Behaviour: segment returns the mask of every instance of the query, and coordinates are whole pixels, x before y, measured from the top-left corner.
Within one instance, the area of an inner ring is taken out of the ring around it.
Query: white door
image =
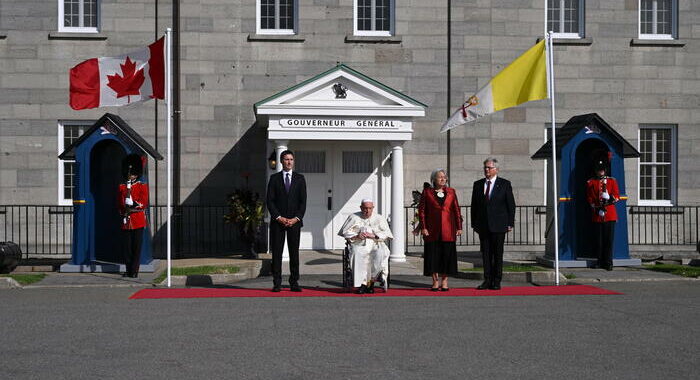
[[[332,152],[322,144],[302,142],[290,144],[290,149],[295,153],[295,169],[305,176],[307,188],[307,202],[305,216],[300,238],[300,249],[328,249],[333,240],[329,226],[332,222],[332,212],[328,207],[328,192],[332,186],[333,169],[332,162]]]
[[[334,250],[345,247],[345,240],[336,234],[350,214],[360,211],[359,207],[362,200],[368,198],[374,200],[376,210],[378,213],[379,191],[379,153],[378,144],[373,142],[359,142],[350,144],[343,144],[336,146],[334,154],[333,208]]]
[[[339,142],[317,141],[292,141],[289,148],[295,153],[295,169],[305,176],[307,185],[307,204],[303,227],[301,232],[300,249],[342,249],[346,242],[336,234],[349,214],[359,211],[360,202],[364,198],[373,198],[377,207],[379,200],[379,182],[380,142]]]

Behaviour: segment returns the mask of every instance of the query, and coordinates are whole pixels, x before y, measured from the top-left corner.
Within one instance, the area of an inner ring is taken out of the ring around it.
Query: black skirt
[[[436,273],[452,275],[457,274],[457,265],[456,242],[449,242],[438,241],[434,242],[425,242],[424,249],[424,276],[432,276],[432,273]]]

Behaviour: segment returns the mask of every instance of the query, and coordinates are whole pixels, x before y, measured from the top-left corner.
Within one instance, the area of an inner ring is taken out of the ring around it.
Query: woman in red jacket
[[[462,218],[455,190],[446,186],[448,178],[446,172],[442,169],[437,169],[431,175],[432,187],[424,188],[419,205],[419,219],[424,242],[424,275],[431,276],[433,281],[431,291],[448,291],[448,275],[453,275],[457,273],[456,236],[462,235]]]

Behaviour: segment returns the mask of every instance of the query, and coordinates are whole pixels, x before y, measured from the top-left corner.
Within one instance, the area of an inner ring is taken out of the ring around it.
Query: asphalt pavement
[[[595,379],[606,378],[629,379],[696,379],[700,306],[700,287],[696,281],[667,281],[659,282],[618,282],[599,285],[624,295],[589,296],[344,298],[239,298],[128,300],[137,289],[126,287],[55,287],[0,290],[0,318],[2,322],[0,374],[6,379],[187,379],[192,378],[221,379],[413,379],[442,378]],[[312,286],[328,281],[323,275],[308,275],[301,285]],[[242,282],[236,286],[260,287],[270,281],[262,278]],[[408,286],[422,277],[396,276]],[[455,279],[451,286],[472,285],[469,281]]]

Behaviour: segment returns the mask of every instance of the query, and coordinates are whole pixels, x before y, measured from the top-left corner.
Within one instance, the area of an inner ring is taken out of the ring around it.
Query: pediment
[[[255,104],[256,115],[319,115],[352,116],[364,115],[405,117],[424,116],[426,105],[399,92],[342,64],[320,74]]]

